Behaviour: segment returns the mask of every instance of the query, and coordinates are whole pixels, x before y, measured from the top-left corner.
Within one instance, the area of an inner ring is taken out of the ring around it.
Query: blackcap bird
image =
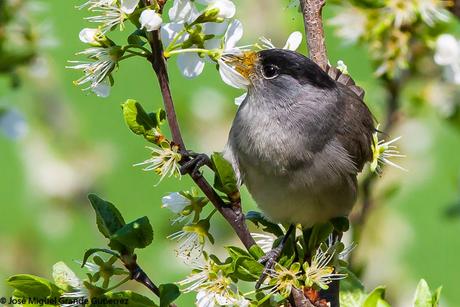
[[[223,59],[249,82],[247,96],[240,106],[232,125],[224,155],[227,160],[231,162],[240,182],[244,183],[259,207],[270,221],[281,223],[300,224],[304,227],[309,227],[317,223],[325,222],[332,218],[348,215],[357,197],[357,176],[366,162],[372,159],[372,135],[375,130],[373,116],[362,100],[352,89],[357,89],[336,81],[310,59],[296,52],[280,49],[271,49],[258,52],[246,52],[239,56],[231,55]]]

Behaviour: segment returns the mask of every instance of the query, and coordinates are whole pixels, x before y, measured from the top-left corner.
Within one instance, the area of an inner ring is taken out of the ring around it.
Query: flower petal
[[[110,82],[109,84],[108,80],[104,80],[104,81],[100,83],[93,87],[91,87],[91,91],[96,94],[96,96],[103,98],[107,98],[110,94],[111,88]]]
[[[81,41],[84,43],[93,44],[97,44],[97,42],[96,37],[99,31],[98,29],[90,28],[85,28],[80,31],[79,36],[80,41]]]
[[[133,13],[137,6],[139,2],[139,0],[121,0],[121,9],[124,13],[129,14]]]
[[[195,53],[183,53],[178,56],[177,60],[177,64],[180,70],[185,77],[189,78],[193,78],[201,74],[203,70],[206,62]]]
[[[224,37],[225,42],[225,46],[224,49],[227,50],[233,49],[241,38],[242,38],[243,34],[243,28],[242,24],[239,20],[235,19],[230,24]]]
[[[184,23],[171,22],[171,23],[164,24],[161,28],[161,34],[162,40],[165,45],[169,45],[176,35],[183,29],[184,25]],[[181,35],[183,36],[176,42],[179,43],[187,39],[188,35],[189,34],[185,35]]]
[[[143,10],[140,16],[139,21],[141,25],[141,28],[145,28],[147,31],[151,31],[158,30],[160,27],[162,23],[162,19],[160,15],[155,11],[150,9]]]
[[[459,43],[455,37],[449,34],[444,34],[439,36],[436,42],[436,52],[434,56],[435,62],[439,65],[451,65],[459,61],[460,48]]]
[[[240,96],[235,98],[234,101],[237,106],[240,106],[246,98],[247,96],[247,92],[246,92]]]
[[[227,19],[231,18],[235,15],[236,11],[236,9],[235,5],[232,1],[228,0],[218,0],[213,2],[209,5],[207,9],[209,10],[214,9],[218,9],[219,11],[217,15],[217,17],[221,18],[225,18]]]
[[[297,31],[296,31],[292,33],[291,33],[283,49],[291,50],[293,51],[297,50],[300,45],[302,41],[302,36],[301,32]]]
[[[219,66],[219,72],[222,79],[225,83],[233,87],[237,88],[246,89],[249,84],[249,81],[240,74],[238,72],[223,61],[219,60],[218,62]]]
[[[168,13],[169,17],[172,22],[191,22],[196,19],[199,15],[199,14],[194,4],[189,0],[174,0],[173,6],[171,8]]]

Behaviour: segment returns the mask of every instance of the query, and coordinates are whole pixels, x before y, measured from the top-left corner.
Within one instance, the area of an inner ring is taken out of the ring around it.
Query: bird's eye
[[[263,74],[265,79],[272,79],[276,78],[279,74],[279,67],[275,66],[277,65],[270,64],[263,67]]]

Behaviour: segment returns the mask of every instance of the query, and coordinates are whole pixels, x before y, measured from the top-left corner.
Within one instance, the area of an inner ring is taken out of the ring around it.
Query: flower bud
[[[208,6],[208,10],[218,9],[218,12],[216,16],[218,18],[222,18],[227,19],[231,18],[235,15],[236,11],[236,9],[235,5],[232,1],[228,0],[219,0],[212,3]]]
[[[98,41],[98,35],[100,35],[100,31],[98,29],[90,28],[85,28],[80,31],[79,36],[80,41],[81,41],[88,44],[95,45],[99,46],[100,45]]]
[[[142,12],[140,16],[139,21],[141,25],[141,28],[145,28],[147,31],[151,31],[158,30],[160,27],[162,23],[162,19],[160,15],[155,11],[150,9],[147,9]]]

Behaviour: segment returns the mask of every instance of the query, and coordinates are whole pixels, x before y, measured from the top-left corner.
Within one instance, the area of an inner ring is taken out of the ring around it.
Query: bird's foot
[[[258,290],[273,269],[275,265],[275,264],[279,258],[283,249],[283,245],[280,245],[275,248],[274,248],[259,259],[259,263],[264,264],[265,266],[263,271],[259,279],[256,284],[255,288]]]
[[[197,153],[190,151],[185,151],[181,152],[182,158],[186,162],[182,164],[180,168],[180,172],[182,175],[189,174],[193,177],[196,178],[203,176],[202,175],[199,169],[203,166],[207,165],[212,168],[212,164],[210,158],[205,154],[201,153]]]

